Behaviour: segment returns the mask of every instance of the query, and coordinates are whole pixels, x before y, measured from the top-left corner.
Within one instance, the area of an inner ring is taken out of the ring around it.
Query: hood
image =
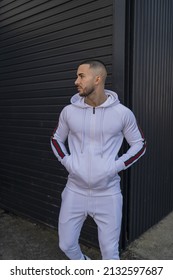
[[[105,89],[105,94],[110,97],[104,102],[104,103],[97,107],[107,108],[106,107],[114,106],[120,103],[119,98],[118,100],[118,95],[114,92],[110,90]],[[87,106],[87,105],[84,101],[84,97],[81,97],[78,93],[73,96],[72,95],[71,101],[70,99],[72,105],[82,108],[86,108]]]

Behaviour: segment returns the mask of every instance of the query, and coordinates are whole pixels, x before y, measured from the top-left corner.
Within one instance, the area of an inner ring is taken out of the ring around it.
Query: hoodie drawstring
[[[105,110],[103,106],[102,108],[100,122],[101,125],[100,126],[101,140],[101,157],[103,157],[103,126],[104,114],[104,110]]]

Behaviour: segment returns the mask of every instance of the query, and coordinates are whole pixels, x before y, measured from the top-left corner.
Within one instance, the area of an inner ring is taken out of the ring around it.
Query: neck
[[[90,95],[86,97],[85,98],[85,103],[91,106],[95,107],[99,106],[104,103],[107,99],[107,96],[104,91],[100,94],[98,95],[94,94],[96,95]]]

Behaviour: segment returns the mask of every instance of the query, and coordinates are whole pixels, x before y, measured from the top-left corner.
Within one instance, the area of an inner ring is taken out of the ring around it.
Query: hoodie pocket
[[[108,165],[107,176],[108,174],[108,179],[112,179],[117,175],[117,171],[116,164],[115,160],[111,161],[110,161]]]
[[[71,157],[72,159],[71,155],[66,155],[61,162],[68,172],[68,173],[72,173],[72,161]]]
[[[92,172],[91,179],[92,177],[91,182],[94,188],[97,187],[105,187],[109,185],[109,183],[113,181],[117,174],[116,163],[115,165],[115,160],[111,160],[105,161],[105,159],[98,159],[96,163],[95,161],[95,164],[92,164],[92,169],[91,174]]]

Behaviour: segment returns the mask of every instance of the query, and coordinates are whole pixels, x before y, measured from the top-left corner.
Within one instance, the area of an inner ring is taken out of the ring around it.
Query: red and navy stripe
[[[139,152],[135,155],[130,158],[126,161],[124,163],[126,167],[130,165],[138,159],[144,152],[146,148],[146,143],[144,140],[143,146]]]
[[[124,163],[126,167],[127,167],[137,160],[142,155],[146,149],[146,143],[143,132],[138,124],[138,128],[140,132],[143,139],[144,139],[143,142],[143,146],[139,152],[135,155],[130,158],[126,161]]]
[[[53,138],[51,140],[53,145],[57,152],[59,156],[63,159],[65,156],[65,155],[60,146],[58,142]]]

